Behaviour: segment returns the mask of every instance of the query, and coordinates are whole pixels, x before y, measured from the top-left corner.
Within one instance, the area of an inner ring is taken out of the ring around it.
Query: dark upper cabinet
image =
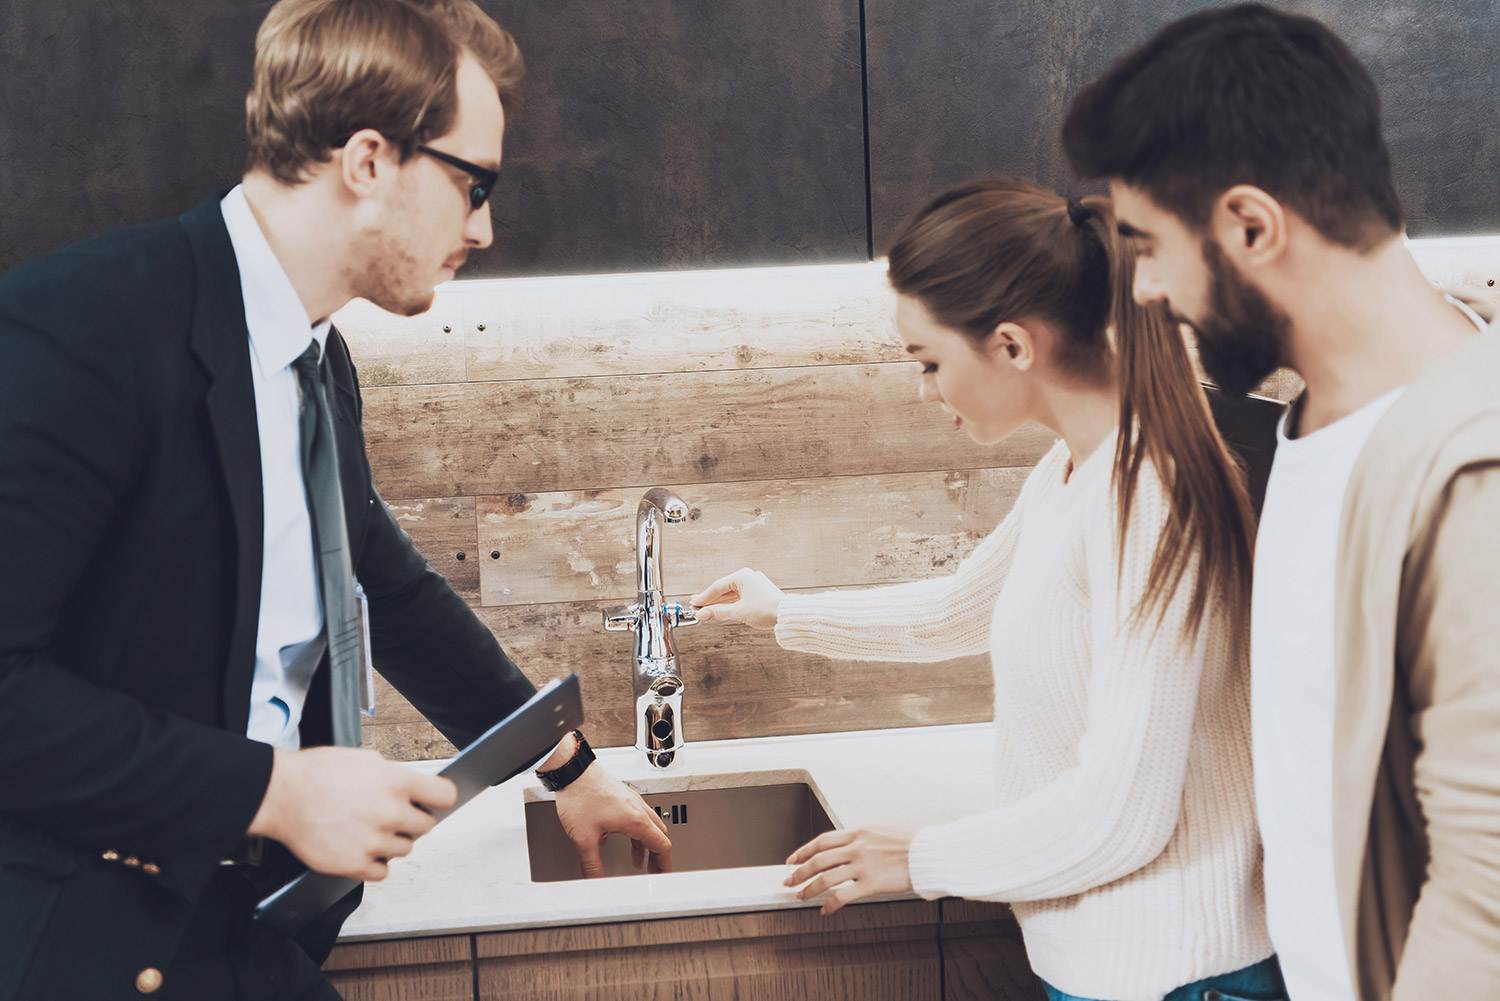
[[[496,246],[472,257],[463,277],[624,271],[850,261],[881,251],[898,221],[937,189],[978,173],[1001,170],[1077,193],[1058,144],[1059,126],[1071,95],[1118,56],[1168,20],[1204,4],[1184,0],[933,0],[917,4],[870,0],[481,0],[518,37],[528,63],[527,106],[512,125],[494,207]],[[256,31],[270,0],[13,0],[0,19],[0,269],[96,232],[179,212],[237,179],[244,155],[243,111]],[[1386,128],[1413,236],[1494,231],[1500,223],[1500,65],[1491,40],[1500,33],[1500,8],[1491,0],[1325,0],[1296,6],[1333,24],[1371,67],[1384,95]],[[869,115],[869,202],[866,196],[865,97]]]
[[[592,0],[484,0],[483,6],[516,36],[528,64],[524,109],[510,128],[495,209],[496,246],[474,255],[463,276],[608,272],[862,260],[867,254],[859,0],[637,0],[627,3]]]
[[[251,76],[254,35],[271,3],[239,0],[175,0],[149,3],[102,0],[6,0],[0,4],[0,274],[21,261],[114,227],[156,219],[185,211],[216,189],[231,187],[240,176],[244,158],[244,100]]]
[[[931,0],[921,5],[889,0],[866,0],[873,242],[878,255],[902,219],[941,188],[984,172],[1025,176],[1067,194],[1103,189],[1073,179],[1059,143],[1060,126],[1071,98],[1111,63],[1173,18],[1215,4],[1180,0],[1011,0]],[[1420,237],[1500,230],[1500,65],[1492,40],[1500,34],[1500,6],[1487,0],[1326,0],[1279,5],[1321,18],[1346,39],[1372,72],[1383,96],[1385,130],[1411,235]]]
[[[473,256],[462,277],[670,269],[861,260],[867,253],[859,0],[612,0],[484,0],[483,6],[518,37],[528,64],[526,107],[509,132],[501,182],[494,198],[496,246]],[[183,211],[214,190],[235,184],[244,159],[243,106],[250,79],[255,32],[270,2],[205,0],[126,3],[119,0],[15,0],[0,18],[0,269],[94,233]]]

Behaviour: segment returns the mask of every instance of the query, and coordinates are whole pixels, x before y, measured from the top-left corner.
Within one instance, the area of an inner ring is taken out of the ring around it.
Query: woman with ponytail
[[[1253,518],[1240,473],[1215,429],[1180,333],[1161,307],[1142,308],[1131,298],[1134,259],[1105,198],[1067,200],[1023,181],[996,179],[967,183],[936,198],[900,229],[889,251],[889,278],[897,294],[897,326],[922,371],[920,391],[981,443],[995,443],[1031,419],[1050,427],[1061,439],[1030,474],[1012,511],[951,577],[857,591],[787,596],[755,570],[733,573],[692,598],[700,617],[774,629],[782,647],[853,660],[931,662],[988,651],[995,669],[996,808],[916,831],[865,829],[826,833],[792,855],[802,899],[828,893],[824,913],[873,894],[903,892],[1012,902],[1031,961],[1054,1000],[1271,999],[1283,996],[1265,925],[1251,775],[1247,646]]]

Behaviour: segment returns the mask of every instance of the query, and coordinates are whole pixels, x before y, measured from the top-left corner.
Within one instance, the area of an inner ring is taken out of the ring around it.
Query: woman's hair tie
[[[1067,200],[1067,212],[1070,219],[1076,226],[1083,227],[1093,214],[1092,210],[1086,206],[1077,197],[1072,197]]]

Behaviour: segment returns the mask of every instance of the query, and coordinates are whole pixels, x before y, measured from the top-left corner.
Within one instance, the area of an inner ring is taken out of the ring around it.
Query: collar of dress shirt
[[[306,349],[310,338],[317,341],[321,359],[331,325],[328,319],[314,325],[308,323],[305,309],[290,280],[265,237],[248,204],[241,186],[236,186],[221,202],[221,211],[228,231],[239,268],[249,340],[262,378],[266,378],[290,366]]]

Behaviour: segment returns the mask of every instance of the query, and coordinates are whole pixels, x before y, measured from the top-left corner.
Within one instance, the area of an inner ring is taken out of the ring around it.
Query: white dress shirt
[[[300,745],[300,720],[309,686],[326,644],[308,504],[300,461],[299,418],[301,391],[293,363],[315,339],[322,354],[331,323],[310,324],[302,302],[252,214],[241,187],[237,185],[220,203],[239,269],[248,331],[260,448],[264,519],[264,550],[254,671],[247,736],[280,748],[297,749]]]

